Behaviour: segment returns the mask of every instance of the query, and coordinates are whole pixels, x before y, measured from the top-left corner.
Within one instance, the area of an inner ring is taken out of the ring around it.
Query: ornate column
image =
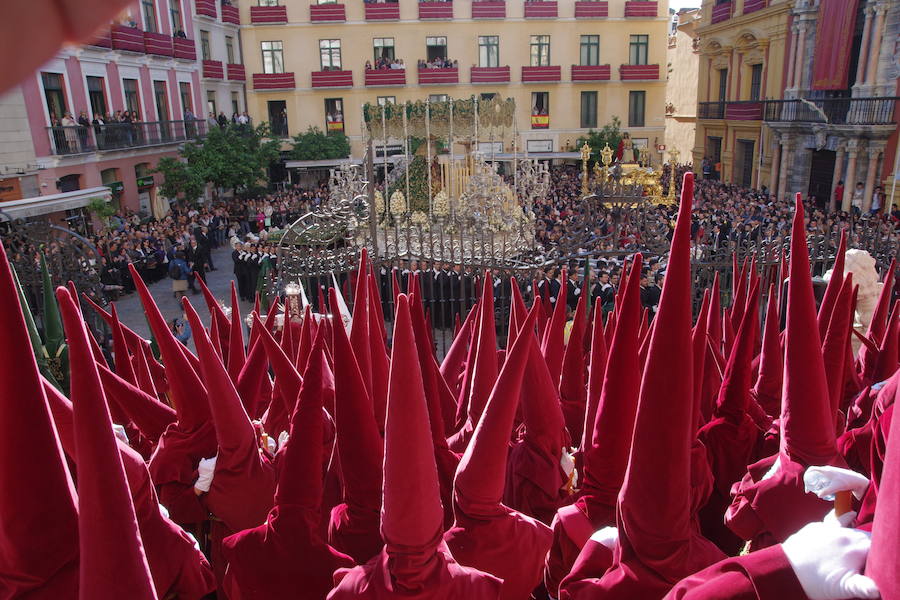
[[[858,140],[854,139],[848,142],[847,147],[848,160],[846,177],[844,178],[845,184],[845,189],[842,202],[841,211],[850,212],[853,190],[855,190],[856,180],[857,157],[859,148],[859,144]]]
[[[790,140],[782,143],[781,158],[779,172],[778,198],[783,198],[789,195],[788,190],[788,174],[794,151],[794,141]]]
[[[856,85],[861,85],[865,83],[866,73],[866,68],[868,61],[872,23],[872,18],[874,14],[874,8],[870,6],[865,8],[865,19],[863,32],[855,81]]]
[[[775,195],[777,198],[778,191],[777,187],[779,181],[778,177],[782,151],[780,137],[777,133],[774,136],[774,147],[771,162],[769,184],[769,193]]]
[[[871,207],[872,194],[874,190],[879,161],[881,157],[884,148],[879,145],[870,145],[868,151],[868,161],[863,204],[863,212],[869,211]]]
[[[883,5],[879,5],[875,7],[875,19],[872,32],[872,42],[869,55],[868,66],[866,70],[866,84],[871,85],[877,84],[877,76],[878,64],[884,32],[884,24],[887,7]]]
[[[842,143],[836,147],[836,156],[834,172],[830,195],[828,201],[828,206],[835,210],[839,209],[841,207],[834,206],[835,200],[834,196],[836,188],[843,175],[843,164],[846,157],[846,145]],[[844,194],[846,195],[846,184]]]
[[[798,37],[799,27],[797,23],[794,23],[791,28],[791,34],[790,51],[788,63],[788,70],[786,82],[787,82],[787,88],[791,88],[795,87],[794,84],[795,66],[797,51]]]
[[[794,87],[800,90],[803,86],[804,72],[804,61],[806,40],[807,20],[801,20],[798,26],[799,32],[798,42],[797,46],[796,63],[794,67]]]

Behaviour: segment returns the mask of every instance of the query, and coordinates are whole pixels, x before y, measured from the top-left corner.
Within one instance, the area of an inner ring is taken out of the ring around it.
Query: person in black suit
[[[196,272],[198,276],[206,283],[206,275],[209,258],[208,249],[199,243],[196,235],[194,235],[185,251],[187,261],[193,272]]]

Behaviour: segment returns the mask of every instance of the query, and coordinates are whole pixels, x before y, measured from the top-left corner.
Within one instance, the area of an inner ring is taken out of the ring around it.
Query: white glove
[[[563,447],[561,454],[560,464],[571,484],[571,488],[576,489],[578,484],[577,477],[577,473],[575,469],[574,455],[570,454],[567,448]]]
[[[830,466],[811,466],[804,472],[804,484],[806,492],[816,494],[819,498],[829,501],[834,500],[834,495],[838,492],[851,491],[858,500],[862,498],[869,485],[869,480],[864,476],[851,470]]]
[[[267,436],[266,438],[267,448],[270,453],[274,455],[278,448],[278,444],[274,438]]]
[[[839,516],[836,513],[835,509],[832,509],[823,519],[823,523],[836,527],[850,527],[856,518],[858,513],[855,511],[849,511]]]
[[[838,527],[820,522],[812,522],[791,536],[782,544],[782,548],[800,584],[810,600],[841,600],[853,598],[873,599],[881,597],[874,581],[860,573],[865,563],[871,542],[869,534],[858,530]]]
[[[592,535],[590,539],[599,543],[611,551],[613,551],[618,540],[618,531],[616,527],[608,526],[597,531]]]
[[[215,457],[200,460],[198,468],[198,478],[194,485],[195,489],[205,492],[209,491],[213,478],[217,457],[216,455]]]
[[[125,428],[121,425],[113,423],[112,426],[115,437],[117,438],[127,445],[129,444],[129,442]]]
[[[286,431],[282,431],[278,437],[278,449],[283,449],[288,442],[289,438],[289,433]]]

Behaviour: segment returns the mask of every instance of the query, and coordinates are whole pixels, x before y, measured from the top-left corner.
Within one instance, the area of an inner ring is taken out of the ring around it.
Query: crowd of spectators
[[[458,67],[458,61],[443,57],[436,57],[432,60],[428,61],[420,58],[417,65],[419,70],[433,69],[456,68]]]
[[[365,62],[365,71],[378,70],[388,70],[392,69],[399,70],[405,69],[405,65],[403,59],[392,58],[384,56],[381,56],[376,60],[374,64],[370,61]]]

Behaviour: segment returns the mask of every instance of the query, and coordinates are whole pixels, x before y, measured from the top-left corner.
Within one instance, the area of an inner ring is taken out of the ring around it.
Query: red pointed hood
[[[566,318],[567,271],[563,268],[560,283],[560,289],[558,293],[552,316],[541,345],[541,350],[547,364],[554,387],[559,385],[564,357],[564,333]]]
[[[53,423],[19,301],[11,269],[4,249],[0,247],[0,322],[3,334],[0,338],[0,472],[0,519],[6,525],[0,540],[0,581],[4,581],[5,593],[14,596],[27,596],[35,592],[55,593],[60,597],[73,597],[78,583],[78,519],[74,489]]]
[[[488,271],[484,273],[478,330],[477,345],[475,349],[475,363],[468,368],[473,368],[471,377],[472,381],[468,405],[468,417],[473,428],[480,418],[497,378],[499,370],[497,356],[497,347],[492,280]]]
[[[730,330],[735,337],[743,317],[745,305],[747,301],[747,284],[748,264],[746,260],[742,262],[740,272],[733,271],[732,276],[736,278],[733,282],[734,293],[730,309]],[[730,353],[730,347],[725,349]],[[736,254],[731,255],[736,257]]]
[[[521,294],[516,277],[510,277],[510,284],[511,295],[510,304],[510,311],[508,331],[507,347],[512,347],[517,332],[525,318],[528,312]]]
[[[750,293],[749,302],[728,359],[719,393],[715,412],[716,416],[724,418],[736,425],[740,424],[747,410],[752,379],[751,368],[753,358],[755,354],[755,343],[758,333],[758,294],[758,281]]]
[[[99,374],[108,400],[117,404],[120,408],[141,432],[145,436],[155,443],[170,424],[176,422],[178,416],[174,410],[111,371],[103,365],[99,365]]]
[[[582,293],[579,298],[564,355],[563,369],[559,387],[566,424],[573,440],[581,440],[583,433],[584,418],[586,410],[586,384],[585,380],[586,362],[584,342],[586,331],[585,305],[587,293]]]
[[[360,257],[359,274],[355,291],[352,324],[349,336],[356,360],[369,394],[372,394],[373,369],[372,365],[369,323],[369,316],[368,287],[365,283],[365,271],[367,267],[367,255],[364,248]],[[337,293],[330,296],[333,304],[337,301]]]
[[[370,357],[372,369],[371,396],[374,406],[376,422],[380,432],[383,431],[385,411],[387,399],[388,375],[390,362],[385,340],[383,314],[380,308],[380,301],[376,293],[371,288],[368,295],[369,307],[368,313],[369,321],[369,331]],[[455,411],[455,401],[450,409]]]
[[[132,384],[137,384],[137,380],[135,371],[133,367],[122,327],[117,314],[115,303],[112,303],[111,307],[113,346],[115,365],[115,369],[118,375]]]
[[[877,365],[872,378],[874,382],[878,382],[883,381],[891,377],[898,367],[898,344],[900,344],[900,299],[895,304],[889,320],[889,325],[883,339],[879,349]]]
[[[711,301],[707,325],[707,332],[713,344],[716,348],[721,349],[723,341],[722,322],[721,296],[720,285],[719,272],[716,270],[713,281],[711,296]]]
[[[375,311],[375,320],[379,325],[377,331],[381,333],[382,343],[386,343],[387,337],[385,323],[385,318],[383,310],[382,300],[374,274],[370,271],[367,278],[369,289],[368,296],[372,307]]]
[[[626,471],[639,394],[641,371],[638,353],[638,323],[641,315],[639,282],[642,258],[640,254],[632,266],[625,288],[618,316],[618,322],[609,352],[597,412],[591,427],[590,443],[584,449],[584,480],[582,488],[586,496],[592,497],[585,502],[588,513],[605,511],[609,515],[614,507]]]
[[[525,426],[525,438],[545,456],[558,459],[562,447],[568,445],[569,439],[565,429],[565,420],[561,407],[557,388],[554,384],[548,367],[534,339],[528,365],[525,375],[525,382],[522,392],[522,415]]]
[[[793,460],[808,465],[832,464],[836,455],[834,417],[831,413],[823,359],[816,318],[816,309],[810,272],[809,258],[804,225],[804,211],[801,197],[797,193],[796,206],[791,236],[790,275],[788,286],[784,373],[782,400],[780,451]]]
[[[694,420],[698,429],[707,422],[713,413],[713,400],[711,395],[708,399],[704,393],[705,371],[707,359],[709,338],[707,328],[709,315],[710,301],[709,288],[704,293],[701,304],[701,308],[692,332],[693,381],[694,395],[693,399],[694,405]]]
[[[234,383],[237,383],[237,379],[245,363],[246,359],[244,347],[243,328],[243,320],[241,317],[240,307],[234,282],[231,282],[231,312],[228,344],[229,348],[227,353],[228,361],[228,372]]]
[[[180,427],[185,430],[192,430],[198,428],[210,419],[209,405],[206,396],[206,388],[189,360],[181,343],[176,340],[142,279],[133,265],[129,264],[130,272],[144,308],[145,314],[160,350],[164,362],[167,382],[169,387],[169,398],[177,413]],[[198,322],[198,327],[191,326],[195,337],[204,329]]]
[[[536,320],[536,311],[532,311],[523,324],[523,330],[526,334],[512,346],[473,436],[458,466],[454,483],[455,512],[457,508],[469,516],[490,516],[506,513],[500,506],[504,490],[508,449],[513,423],[520,398],[524,372],[529,356],[532,341],[527,336],[528,329],[533,328]]]
[[[820,305],[817,317],[818,328],[821,339],[825,339],[831,317],[831,313],[834,308],[836,302],[844,280],[844,273],[845,257],[847,238],[847,230],[842,228],[839,244],[831,273],[831,277],[826,288],[823,298]]]
[[[593,325],[588,378],[587,403],[582,439],[579,447],[584,451],[590,447],[593,434],[594,421],[600,402],[604,376],[608,357],[608,352],[603,329],[603,313],[601,304],[597,302],[594,306]]]
[[[228,346],[228,338],[230,327],[228,319],[221,306],[207,286],[205,280],[195,273],[195,281],[200,285],[202,294],[209,310],[212,323],[210,330],[214,324],[218,332],[219,336],[213,340],[217,344],[219,348],[226,349]]]
[[[756,399],[768,415],[775,415],[780,414],[783,373],[783,356],[781,346],[780,318],[777,306],[778,298],[774,283],[769,289],[766,313],[766,318],[759,364],[759,369],[754,389]]]
[[[91,466],[78,472],[79,516],[78,534],[80,553],[79,578],[79,597],[102,600],[128,597],[145,600],[158,600],[138,527],[135,511],[105,399],[81,314],[67,289],[60,286],[56,292],[67,336],[70,370],[70,392],[74,409],[74,428],[77,463]]]
[[[836,422],[840,420],[839,414],[844,394],[846,372],[845,365],[847,358],[846,348],[851,335],[855,294],[853,283],[853,273],[848,273],[830,310],[830,318],[824,339],[822,352],[827,380],[827,385],[831,412]],[[833,275],[832,280],[838,275]]]
[[[477,307],[471,310],[457,332],[441,364],[441,373],[457,398],[461,392],[461,383],[460,378],[464,369],[469,347],[472,337],[473,323],[477,312]]]
[[[381,519],[381,531],[387,554],[405,561],[424,562],[436,552],[442,535],[443,513],[421,372],[419,367],[407,296],[401,294],[398,298],[394,330],[385,433],[383,496]]]
[[[268,424],[273,428],[267,432],[276,437],[287,426],[294,411],[303,380],[295,367],[293,362],[268,331],[258,322],[258,316],[254,314],[254,325],[260,329],[259,337],[275,376],[275,389],[278,397],[269,407]],[[274,402],[281,402],[276,406]]]
[[[268,374],[266,349],[257,332],[257,340],[250,345],[250,351],[235,385],[248,416],[254,419],[259,419],[265,411],[272,395],[272,384]],[[258,331],[264,328],[259,325],[259,318],[257,313],[253,313],[255,321],[254,327]]]
[[[672,240],[666,277],[653,330],[641,385],[633,435],[628,465],[618,502],[619,547],[616,553],[617,563],[634,560],[667,581],[674,581],[696,570],[700,556],[693,556],[691,461],[691,445],[695,435],[693,419],[693,370],[691,352],[674,350],[691,348],[691,280],[690,253],[691,208],[693,195],[693,173],[687,172],[684,177],[679,212]],[[666,456],[664,463],[659,461],[660,456]]]
[[[882,473],[878,488],[878,497],[872,529],[871,545],[866,562],[865,575],[872,578],[876,583],[883,600],[897,600],[900,596],[900,550],[897,543],[900,538],[900,473],[900,419],[895,415],[891,420],[891,427],[887,439]],[[900,385],[894,395],[894,406],[900,404]]]
[[[880,345],[887,330],[887,323],[895,279],[896,259],[893,259],[887,273],[884,278],[882,287],[877,305],[872,317],[867,333],[867,337],[875,341],[876,345]]]

